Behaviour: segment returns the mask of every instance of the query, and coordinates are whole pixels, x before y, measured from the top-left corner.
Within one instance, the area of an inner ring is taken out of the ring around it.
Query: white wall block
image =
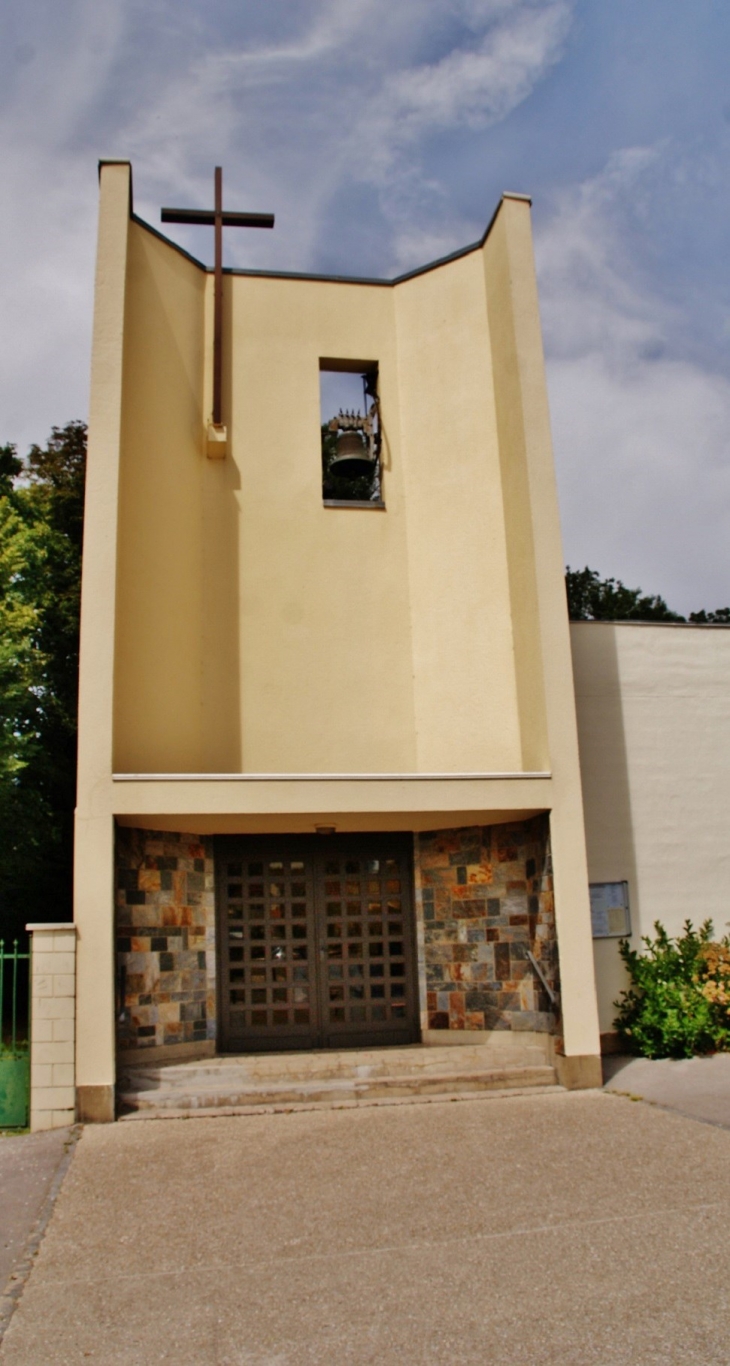
[[[74,1044],[72,1040],[65,1042],[38,1042],[34,1044],[33,1055],[37,1065],[65,1063],[74,1063]]]
[[[62,972],[55,972],[53,978],[53,994],[57,997],[65,996],[73,998],[75,995],[75,975]],[[63,958],[68,957],[64,953]]]
[[[74,1057],[76,980],[75,927],[65,925],[26,926],[31,935],[30,993],[31,999],[30,1126],[32,1132],[67,1126],[75,1121],[75,1064]]]
[[[46,1019],[50,1020],[72,1018],[75,1013],[75,1001],[73,997],[54,997],[36,996],[32,994],[32,1004],[34,1013],[41,1019]]]

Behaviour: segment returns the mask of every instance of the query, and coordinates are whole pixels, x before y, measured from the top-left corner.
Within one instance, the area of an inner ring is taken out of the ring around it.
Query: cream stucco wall
[[[522,762],[507,562],[507,539],[503,503],[483,255],[478,252],[403,283],[395,291],[398,338],[398,392],[401,439],[393,454],[393,470],[387,477],[388,488],[402,463],[407,527],[413,662],[412,666],[418,768],[427,771],[521,769]]]
[[[226,362],[224,393],[230,456],[219,463],[204,459],[203,297],[211,292],[211,278],[138,223],[131,224],[127,273],[115,683],[115,767],[122,771],[278,772],[499,771],[548,767],[547,746],[534,740],[535,721],[517,695],[541,687],[533,573],[526,592],[509,566],[483,255],[478,251],[394,287],[228,275],[225,282]],[[384,511],[324,508],[321,495],[318,374],[320,357],[378,360],[384,434]],[[521,649],[518,689],[511,587],[531,641]],[[521,528],[525,510],[513,498],[509,513]],[[519,451],[509,458],[510,478],[522,460]]]
[[[659,919],[671,934],[677,934],[688,917],[697,925],[710,916],[717,931],[725,934],[730,915],[727,889],[730,876],[730,630],[718,627],[648,624],[574,623],[571,628],[590,881],[628,881],[634,947]],[[594,940],[601,1031],[610,1033],[615,1012],[612,1005],[626,981],[616,939]]]
[[[237,467],[239,485],[231,512],[237,519],[238,564],[230,566],[238,582],[238,606],[241,752],[230,755],[228,767],[255,772],[331,772],[410,770],[416,766],[402,462],[398,457],[397,370],[392,291],[384,288],[305,281],[267,280],[239,276],[229,279],[232,365],[228,405],[232,465]],[[319,357],[378,360],[389,469],[386,480],[387,511],[325,508],[322,503],[319,386]],[[221,477],[221,467],[209,471],[209,482]],[[207,504],[212,517],[222,510]]]
[[[129,227],[125,300],[122,414],[118,516],[118,565],[115,654],[115,767],[145,767],[153,759],[160,768],[199,768],[203,762],[201,645],[203,616],[203,521],[201,516],[204,464],[200,454],[203,424],[203,324],[206,278],[201,270],[135,221]]]

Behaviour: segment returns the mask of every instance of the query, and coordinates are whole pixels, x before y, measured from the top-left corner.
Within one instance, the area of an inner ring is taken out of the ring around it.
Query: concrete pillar
[[[524,767],[533,770],[549,769],[552,774],[551,838],[560,977],[564,1052],[555,1058],[560,1084],[573,1088],[601,1085],[600,1047],[590,917],[588,878],[569,625],[564,580],[564,567],[528,202],[520,196],[506,196],[484,247],[504,496],[516,660],[523,682],[518,684]]]
[[[77,813],[75,837],[75,914],[78,931],[78,966],[76,1074],[78,1118],[85,1122],[109,1122],[115,1119],[114,924],[114,823],[110,815],[86,819]]]
[[[114,1028],[113,823],[112,810],[114,657],[117,550],[117,518],[128,235],[131,200],[131,171],[129,163],[102,163],[88,439],[80,642],[78,775],[74,878],[74,918],[78,931],[78,985],[76,1075],[78,1117],[85,1122],[114,1120],[115,1049]]]
[[[30,1079],[30,1126],[32,1132],[66,1126],[75,1122],[75,1003],[76,981],[76,928],[70,923],[29,924],[25,927],[31,936],[30,987],[31,1010]]]
[[[564,783],[562,802],[551,812],[550,821],[556,927],[560,971],[563,1053],[556,1053],[554,1060],[559,1083],[569,1089],[601,1087],[602,1076],[590,918],[588,900],[588,879],[580,791]]]

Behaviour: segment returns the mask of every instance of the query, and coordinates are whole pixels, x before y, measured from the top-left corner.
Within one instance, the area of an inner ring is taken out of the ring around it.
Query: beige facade
[[[592,622],[572,624],[571,630],[590,882],[628,882],[632,946],[639,949],[641,936],[652,935],[658,919],[672,936],[678,934],[687,918],[697,926],[710,917],[718,934],[728,933],[728,899],[730,783],[730,629],[717,626]],[[627,983],[616,938],[595,939],[594,948],[601,1034],[611,1034],[615,1012],[613,1003]]]
[[[83,583],[75,920],[78,932],[77,1083],[81,1115],[112,1118],[115,1077],[114,830],[120,826],[206,838],[228,834],[399,831],[486,829],[547,813],[562,1012],[557,1032],[565,1079],[595,1079],[598,1037],[572,669],[528,201],[505,195],[481,244],[392,283],[235,272],[224,276],[224,460],[205,455],[211,400],[212,274],[131,213],[131,169],[127,163],[102,164]],[[383,509],[323,506],[320,458],[319,364],[377,362],[383,434]]]

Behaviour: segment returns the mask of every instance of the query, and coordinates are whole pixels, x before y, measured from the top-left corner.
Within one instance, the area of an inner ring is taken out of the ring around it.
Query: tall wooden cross
[[[274,228],[274,215],[265,213],[224,212],[222,206],[222,167],[215,167],[215,207],[213,211],[189,209],[161,208],[161,222],[203,225],[213,225],[215,230],[214,299],[213,405],[213,424],[220,427],[222,420],[222,271],[222,228],[232,226],[259,228]]]

